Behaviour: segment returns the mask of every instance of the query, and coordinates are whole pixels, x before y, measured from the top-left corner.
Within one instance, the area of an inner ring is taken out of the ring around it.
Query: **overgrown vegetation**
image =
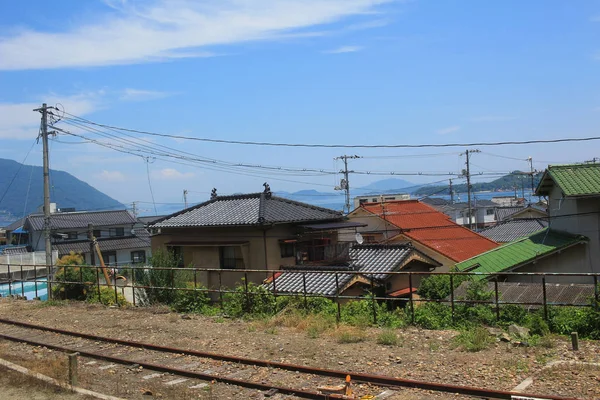
[[[55,283],[52,288],[52,294],[55,299],[62,299],[85,300],[96,282],[96,275],[92,268],[84,268],[85,261],[82,255],[73,252],[64,256],[57,261],[58,269],[54,276]]]
[[[105,286],[100,288],[99,295],[97,289],[90,292],[86,300],[91,303],[99,303],[108,306],[118,305],[119,306],[124,306],[128,303],[125,298],[122,294],[117,292],[117,294],[115,297],[115,290]]]
[[[478,326],[477,328],[462,331],[461,333],[454,338],[454,346],[462,348],[467,351],[474,352],[480,351],[488,348],[491,344],[495,343],[495,338],[489,334],[489,333],[484,327]]]

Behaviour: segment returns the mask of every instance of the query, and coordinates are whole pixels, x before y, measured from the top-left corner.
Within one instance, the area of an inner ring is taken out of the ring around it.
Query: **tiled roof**
[[[136,223],[136,219],[126,210],[117,210],[115,211],[92,211],[73,212],[57,213],[51,214],[50,221],[51,229],[86,229],[90,223],[96,227],[122,225],[132,225]],[[43,230],[44,224],[44,216],[41,214],[33,214],[27,217],[26,223],[31,230],[38,231]]]
[[[547,195],[553,184],[558,186],[567,197],[572,196],[596,196],[600,195],[600,164],[596,163],[590,164],[552,165],[545,171],[536,191],[536,194],[543,195]]]
[[[367,211],[377,215],[399,228],[402,234],[412,240],[432,249],[454,261],[460,262],[498,246],[495,242],[453,222],[448,216],[430,206],[414,200],[388,202],[381,204],[366,204],[361,207]]]
[[[542,257],[547,256],[576,244],[580,243],[584,243],[588,241],[586,237],[579,235],[574,235],[556,231],[546,228],[546,229],[516,241],[508,243],[489,251],[456,264],[456,268],[460,271],[467,271],[493,273],[510,270],[535,260]]]
[[[421,200],[424,203],[434,206],[442,206],[451,204],[449,201],[443,198],[426,197]]]
[[[142,236],[132,236],[109,238],[99,238],[98,241],[101,251],[112,251],[130,249],[134,250],[137,249],[150,248],[150,240],[149,236]],[[88,253],[90,250],[89,241],[85,240],[86,241],[76,241],[57,243],[52,244],[54,250],[58,250],[60,256],[68,254],[72,251],[76,253]]]
[[[499,243],[507,243],[532,234],[545,228],[548,226],[547,220],[539,219],[515,219],[500,223],[498,225],[481,230],[479,233],[484,236]]]
[[[538,303],[525,305],[523,306],[528,309],[534,309],[541,308],[543,303],[543,288],[541,283],[509,282],[498,282],[499,302],[510,303]],[[594,295],[594,284],[588,284],[548,283],[546,283],[546,300],[549,305],[556,304],[583,305],[590,305],[590,300]],[[458,287],[454,292],[454,299],[462,299],[466,297],[466,291],[469,284],[465,282]],[[494,291],[494,282],[487,282],[488,290]]]
[[[318,221],[331,221],[340,220],[344,217],[340,212],[295,201],[279,197],[266,195],[265,193],[254,193],[244,195],[220,196],[163,218],[150,225],[154,228],[179,227],[239,226],[244,225],[256,225],[301,222]]]
[[[24,218],[22,218],[18,220],[5,227],[6,232],[7,231],[11,231],[11,232],[23,226],[24,220]]]
[[[515,207],[497,207],[495,212],[496,214],[496,220],[499,221],[503,221],[507,219],[512,215],[516,213],[525,209],[525,207],[521,206],[517,206]]]
[[[408,244],[367,244],[363,245],[354,245],[350,250],[350,256],[351,262],[349,267],[327,267],[299,266],[286,270],[275,277],[275,286],[278,292],[303,293],[304,279],[306,280],[306,289],[308,294],[317,294],[334,295],[356,276],[363,277],[366,281],[375,280],[384,280],[389,276],[389,272],[397,271],[406,260],[410,256],[416,252],[422,257],[426,258],[434,265],[438,263],[418,251]],[[367,275],[343,273],[346,271],[369,272],[381,272]],[[336,283],[336,274],[319,272],[325,270],[339,270]],[[271,278],[268,287],[271,291],[274,287]]]
[[[160,215],[162,216],[145,216],[137,217],[137,220],[141,223],[145,225],[151,224],[152,223],[160,219],[165,217],[165,215]]]

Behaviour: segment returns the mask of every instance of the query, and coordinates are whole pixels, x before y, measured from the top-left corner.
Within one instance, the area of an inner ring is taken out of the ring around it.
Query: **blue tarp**
[[[19,234],[28,233],[28,231],[23,229],[23,226],[20,227],[16,229],[11,233],[15,234]]]

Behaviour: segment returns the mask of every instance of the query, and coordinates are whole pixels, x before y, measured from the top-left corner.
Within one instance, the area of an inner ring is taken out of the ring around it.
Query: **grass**
[[[397,346],[399,342],[398,337],[398,336],[395,331],[390,329],[386,329],[381,332],[377,337],[376,342],[379,344],[387,346]]]
[[[270,327],[268,328],[264,331],[264,332],[268,334],[275,335],[279,334],[278,333],[277,329],[274,327]]]
[[[338,327],[334,333],[338,343],[342,344],[353,343],[357,343],[365,341],[367,337],[366,333],[362,329],[351,326],[342,325]]]
[[[491,344],[495,343],[495,340],[484,327],[477,327],[475,329],[467,330],[462,332],[454,338],[454,343],[455,347],[458,347],[470,352],[476,352],[487,349]]]

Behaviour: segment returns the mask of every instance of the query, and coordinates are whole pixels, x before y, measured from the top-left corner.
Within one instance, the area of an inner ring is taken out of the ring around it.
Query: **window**
[[[363,243],[376,243],[375,235],[362,235],[363,237]]]
[[[178,261],[178,267],[184,267],[183,250],[181,246],[168,246],[167,249]]]
[[[282,241],[284,242],[280,242],[280,247],[281,257],[284,258],[291,257],[295,257],[295,242],[288,242]]]
[[[124,236],[124,228],[120,227],[121,228],[109,228],[109,236],[112,237],[120,237]]]
[[[494,209],[486,209],[486,215],[494,215],[495,211],[494,213]]]
[[[359,204],[362,204],[367,203],[368,199],[359,199]]]
[[[76,232],[68,232],[67,235],[67,239],[70,240],[77,240],[78,238],[78,233]]]
[[[101,230],[93,230],[93,235],[95,238],[99,238],[102,237]]]
[[[117,259],[116,252],[103,252],[102,257],[103,255],[103,260],[105,265],[114,266],[118,265],[117,264]]]
[[[374,201],[374,203],[378,201],[378,199],[377,198],[373,198],[372,201],[373,203]]]
[[[241,252],[241,248],[237,246],[225,246],[219,247],[220,255],[220,267],[223,269],[244,269],[244,263],[243,258]]]
[[[131,254],[131,262],[134,264],[145,263],[146,259],[144,250],[139,250],[141,251],[132,251]]]

